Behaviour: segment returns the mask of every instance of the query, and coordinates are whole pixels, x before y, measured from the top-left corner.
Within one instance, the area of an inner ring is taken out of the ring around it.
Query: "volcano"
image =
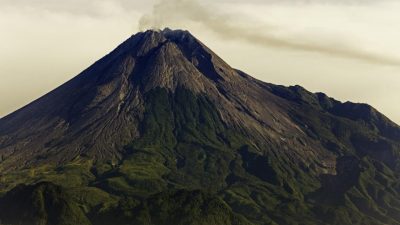
[[[53,225],[84,224],[93,225],[180,224],[185,225],[238,224],[400,224],[400,127],[369,105],[338,101],[322,93],[312,93],[299,86],[288,87],[262,82],[239,70],[233,68],[187,31],[166,29],[142,32],[132,36],[110,53],[68,82],[28,105],[0,120],[0,223],[15,225]]]

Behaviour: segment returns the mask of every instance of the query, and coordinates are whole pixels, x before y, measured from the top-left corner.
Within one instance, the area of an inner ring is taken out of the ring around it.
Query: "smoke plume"
[[[265,47],[281,48],[291,50],[318,53],[337,57],[355,59],[370,63],[396,66],[400,66],[400,59],[384,56],[341,44],[337,42],[333,43],[327,40],[320,40],[320,38],[315,38],[315,40],[296,38],[283,37],[275,34],[273,29],[267,24],[255,23],[242,15],[222,13],[220,9],[213,6],[201,3],[195,0],[162,0],[157,4],[155,4],[151,12],[145,15],[140,19],[139,26],[140,30],[151,29],[159,29],[173,25],[177,26],[187,23],[195,23],[214,33],[225,40],[239,40]]]

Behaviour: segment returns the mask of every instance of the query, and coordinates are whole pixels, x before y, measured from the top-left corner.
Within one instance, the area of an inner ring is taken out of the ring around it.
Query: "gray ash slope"
[[[208,96],[216,104],[224,122],[230,126],[247,131],[253,135],[271,142],[279,142],[287,136],[298,136],[306,141],[306,136],[300,127],[288,116],[288,110],[292,107],[290,102],[273,93],[274,86],[263,83],[233,69],[196,39],[187,32],[166,30],[162,32],[152,31],[140,33],[130,38],[115,50],[73,79],[45,96],[1,120],[0,127],[1,153],[5,161],[10,160],[15,165],[29,165],[46,158],[57,163],[67,162],[82,154],[88,154],[97,159],[104,159],[112,157],[120,157],[121,149],[132,140],[140,136],[137,128],[144,111],[143,94],[157,87],[166,88],[173,91],[179,86],[184,87],[196,93]],[[315,147],[311,149],[326,159],[333,157],[325,151],[315,142],[311,142]],[[302,152],[301,142],[294,140],[287,140],[295,147]]]
[[[32,103],[0,120],[0,167],[2,175],[14,170],[21,170],[49,165],[61,167],[79,159],[88,159],[97,164],[110,163],[114,166],[123,165],[127,157],[141,149],[154,151],[166,158],[161,165],[166,168],[161,179],[166,184],[154,189],[153,194],[169,188],[200,189],[205,187],[224,201],[236,213],[243,216],[252,223],[263,224],[329,223],[336,224],[400,224],[400,187],[399,183],[400,165],[400,127],[369,105],[339,102],[321,93],[311,93],[299,86],[287,87],[265,83],[231,67],[187,31],[167,29],[163,31],[147,31],[134,35],[109,54],[65,84]],[[108,174],[106,178],[95,173],[96,180],[87,184],[118,195],[118,191],[102,183],[115,173]],[[191,157],[190,148],[200,148],[202,152],[195,161]],[[201,112],[188,112],[187,108],[193,106]],[[156,148],[149,138],[161,145]],[[202,112],[210,116],[203,119]],[[215,153],[220,145],[222,152]],[[195,167],[199,162],[202,168]]]

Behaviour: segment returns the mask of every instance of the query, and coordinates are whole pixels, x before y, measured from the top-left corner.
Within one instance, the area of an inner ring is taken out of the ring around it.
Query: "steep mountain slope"
[[[23,198],[38,202],[38,195],[57,203],[49,209],[47,203],[21,208],[27,217],[18,217],[18,209],[0,215],[1,220],[11,224],[25,224],[28,220],[41,224],[69,224],[73,223],[92,224],[317,224],[400,224],[400,127],[368,105],[338,102],[321,93],[313,94],[298,86],[288,88],[261,82],[242,72],[232,68],[188,32],[167,30],[161,31],[148,31],[134,35],[112,52],[67,83],[16,112],[0,119],[0,190],[5,194],[0,200],[0,209],[15,199],[18,204],[25,205],[15,196],[28,196]],[[63,215],[73,215],[74,222]]]

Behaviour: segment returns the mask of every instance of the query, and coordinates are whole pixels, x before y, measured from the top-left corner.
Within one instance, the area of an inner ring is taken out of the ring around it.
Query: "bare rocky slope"
[[[0,219],[8,224],[76,224],[317,224],[400,224],[400,127],[368,105],[339,102],[321,93],[311,93],[299,86],[287,87],[261,82],[243,72],[232,68],[187,31],[165,29],[161,31],[147,31],[134,35],[109,54],[68,82],[30,104],[0,120],[0,190],[3,194],[0,203]],[[39,203],[28,207],[20,195]],[[8,209],[7,205],[14,201],[22,207]]]

